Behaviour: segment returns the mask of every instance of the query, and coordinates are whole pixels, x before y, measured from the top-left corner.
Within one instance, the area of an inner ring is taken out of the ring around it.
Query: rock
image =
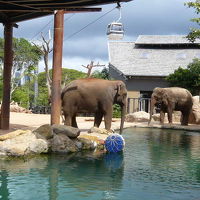
[[[107,130],[103,128],[93,127],[87,131],[89,132],[87,133],[94,133],[103,134],[110,135],[108,134],[112,133]]]
[[[78,137],[79,141],[85,142],[86,140],[84,139],[86,139],[92,142],[94,147],[97,147],[95,148],[99,149],[103,150],[104,148],[105,140],[107,137],[107,135],[103,136],[101,135],[103,134],[90,135],[92,134],[83,134]]]
[[[61,152],[66,153],[77,152],[79,150],[75,143],[67,136],[63,134],[55,134],[51,142],[52,142],[51,145],[51,150],[54,152]]]
[[[79,140],[78,141],[82,143],[82,150],[93,150],[97,147],[97,143],[96,142],[86,138],[81,137],[77,139]]]
[[[179,111],[174,111],[172,115],[172,121],[173,123],[177,122],[180,123],[181,119],[181,112]],[[154,121],[160,121],[160,113],[155,113],[157,114],[153,114],[152,117]],[[167,123],[168,123],[168,119],[167,112],[165,115],[164,122]]]
[[[53,138],[53,128],[50,126],[52,125],[46,124],[41,126],[35,130],[34,131],[35,134],[37,138],[45,139],[47,140]]]
[[[70,126],[62,125],[58,125],[54,124],[56,125],[52,125],[53,131],[55,134],[63,134],[69,137],[70,138],[77,138],[80,134],[80,130],[77,128],[72,127]]]
[[[0,141],[4,141],[5,140],[14,138],[18,136],[19,135],[23,135],[21,134],[27,133],[27,130],[17,130],[3,135],[0,135]]]
[[[142,111],[138,111],[140,112],[129,113],[131,114],[126,115],[125,121],[128,122],[148,122],[150,117],[150,114],[146,112]]]
[[[192,124],[200,124],[200,97],[198,96],[194,96],[193,99],[193,104],[192,111],[189,117],[189,123]]]
[[[26,131],[26,133],[22,134],[10,139],[5,140],[0,142],[0,155],[15,156],[22,156],[36,154],[44,153],[48,152],[48,145],[46,141],[42,139],[37,139],[35,135],[30,131]]]

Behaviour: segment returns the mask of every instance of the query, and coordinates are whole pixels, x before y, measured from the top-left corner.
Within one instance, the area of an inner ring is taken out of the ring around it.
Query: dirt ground
[[[0,128],[0,135],[8,133],[14,131],[18,129],[29,130],[33,130],[44,124],[50,124],[50,115],[46,114],[33,114],[21,113],[11,112],[10,115],[10,129],[8,130],[1,130]],[[150,127],[157,128],[163,128],[182,129],[187,130],[200,132],[200,125],[198,125],[180,126],[180,124],[175,124],[172,126],[166,124],[163,126],[159,125],[158,121],[153,123],[152,122]],[[85,133],[86,132],[92,127],[94,122],[92,117],[77,117],[77,120],[78,126],[81,131],[81,133]],[[125,121],[124,128],[129,127],[149,127],[147,122],[140,123],[126,122]],[[113,119],[112,124],[112,129],[114,130],[119,129],[120,125],[120,119]],[[100,128],[104,128],[105,127],[103,122],[102,121]],[[62,119],[59,121],[62,122]]]
[[[0,135],[19,129],[29,130],[33,130],[42,125],[46,124],[50,124],[50,115],[46,114],[35,114],[21,113],[11,112],[10,115],[10,129],[8,130],[0,130]],[[91,117],[77,117],[77,119],[78,127],[82,130],[80,131],[85,132],[92,127],[93,127],[93,118]],[[113,129],[115,129],[119,128],[120,124],[120,119],[113,119],[112,126]],[[101,128],[104,128],[104,123],[101,123]],[[60,121],[62,125],[62,118]]]

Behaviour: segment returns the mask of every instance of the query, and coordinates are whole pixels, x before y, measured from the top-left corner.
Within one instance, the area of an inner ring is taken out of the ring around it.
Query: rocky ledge
[[[17,130],[4,135],[0,135],[0,156],[25,156],[37,154],[56,152],[59,153],[69,153],[88,150],[104,150],[104,142],[107,137],[108,132],[104,129],[92,128],[89,132],[91,133],[80,134],[80,130],[78,128],[74,128],[69,126],[61,125],[50,125],[46,124],[33,131],[27,130]]]

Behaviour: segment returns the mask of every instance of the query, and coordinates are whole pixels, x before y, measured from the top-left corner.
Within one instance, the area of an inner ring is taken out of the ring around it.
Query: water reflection
[[[118,154],[105,154],[105,152],[82,153],[66,155],[64,154],[56,154],[49,156],[42,156],[26,159],[6,159],[0,161],[0,199],[18,200],[25,199],[60,200],[71,199],[75,200],[94,199],[105,199],[114,200],[118,199],[151,200],[160,199],[164,200],[173,199],[179,199],[183,200],[190,199],[198,199],[200,195],[200,134],[191,132],[178,131],[154,129],[142,129],[135,128],[125,130],[123,134],[126,142],[124,153]]]
[[[122,185],[123,173],[123,154],[110,154],[100,153],[96,154],[88,153],[77,153],[79,154],[63,155],[40,156],[25,160],[19,159],[1,161],[1,175],[0,184],[1,182],[0,193],[2,199],[23,199],[23,196],[27,194],[32,197],[40,195],[41,199],[65,199],[66,197],[74,199],[73,194],[78,194],[79,198],[85,198],[92,195],[97,191],[104,191],[106,196],[114,190],[120,190]],[[32,187],[37,188],[42,184],[43,190],[40,186],[39,191],[42,194],[33,193],[35,192],[27,193]],[[20,185],[26,186],[26,187],[21,194]],[[17,185],[20,187],[14,188],[13,186]],[[49,192],[45,195],[44,190]]]

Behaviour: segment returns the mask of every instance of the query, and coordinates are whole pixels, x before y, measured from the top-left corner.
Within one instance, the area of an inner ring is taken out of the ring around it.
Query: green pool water
[[[180,131],[155,129],[135,128],[124,130],[123,135],[126,143],[124,152],[119,154],[107,154],[99,152],[89,153],[83,153],[67,155],[61,155],[39,156],[30,159],[0,160],[0,199],[5,200],[88,200],[168,200],[200,200],[200,133]]]

